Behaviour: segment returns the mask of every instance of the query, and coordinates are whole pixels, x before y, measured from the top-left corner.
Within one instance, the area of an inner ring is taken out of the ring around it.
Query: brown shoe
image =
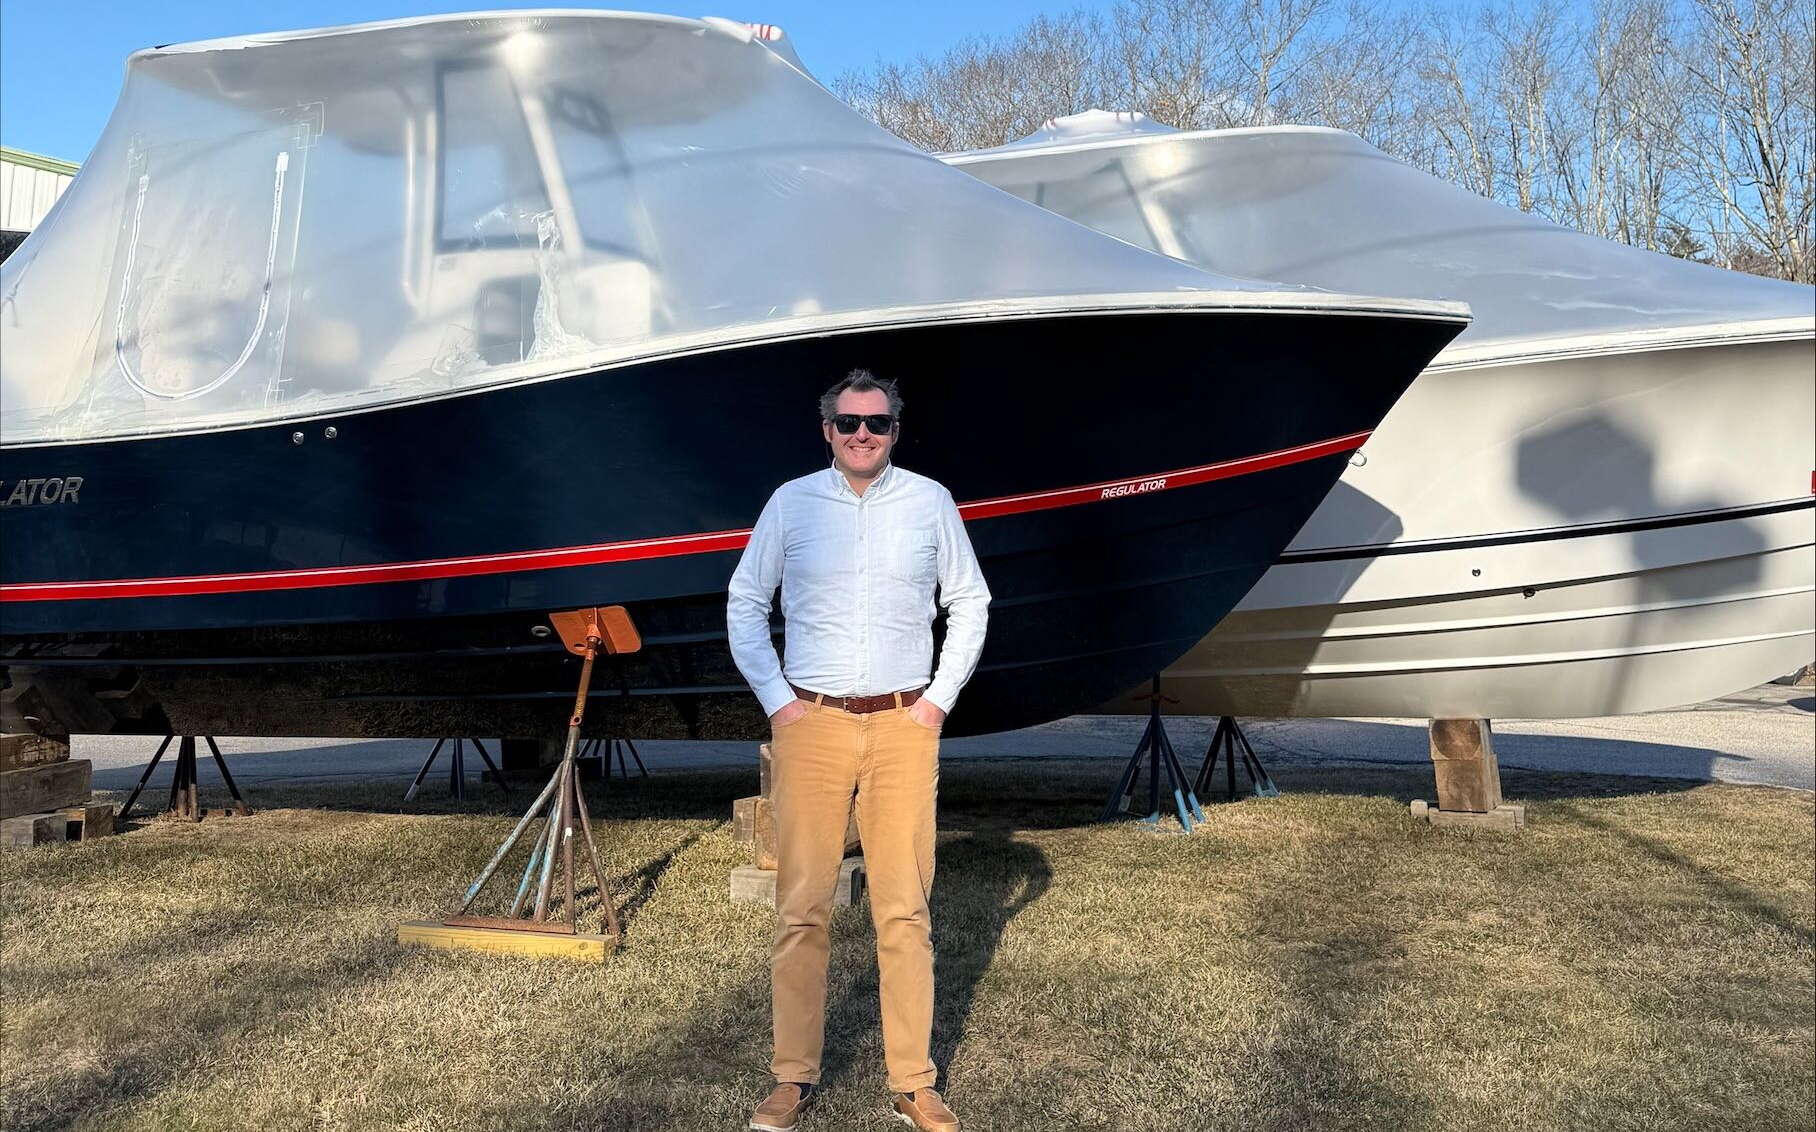
[[[947,1106],[937,1092],[930,1088],[923,1088],[910,1093],[898,1093],[893,1095],[893,1108],[898,1119],[923,1132],[957,1132],[959,1125],[958,1118]]]
[[[795,1132],[798,1119],[814,1090],[814,1086],[780,1082],[754,1112],[749,1123],[749,1128],[758,1132]]]

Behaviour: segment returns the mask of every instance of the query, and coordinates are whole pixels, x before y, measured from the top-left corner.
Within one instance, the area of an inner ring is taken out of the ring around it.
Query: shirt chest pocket
[[[882,542],[883,561],[878,564],[886,575],[893,579],[931,587],[937,582],[938,556],[936,532],[930,527],[891,530]]]

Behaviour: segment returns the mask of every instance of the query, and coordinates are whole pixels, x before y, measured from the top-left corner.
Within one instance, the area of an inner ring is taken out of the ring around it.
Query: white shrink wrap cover
[[[1458,300],[1469,304],[1475,319],[1438,357],[1436,365],[1510,359],[1524,354],[1639,347],[1705,338],[1807,336],[1816,322],[1816,289],[1717,268],[1580,233],[1487,199],[1400,162],[1347,131],[1311,126],[1278,126],[1183,132],[1141,115],[1095,110],[1052,120],[1025,139],[996,148],[945,155],[949,163],[999,188],[1135,245],[1228,275],[1273,279],[1340,291]]]
[[[1100,236],[966,177],[870,124],[739,25],[625,13],[508,11],[219,40],[143,51],[129,58],[123,91],[102,137],[55,211],[0,270],[0,439],[16,446],[239,426],[351,410],[618,365],[673,352],[889,323],[1113,308],[1362,309],[1461,319],[1457,305],[1368,300],[1216,276]]]

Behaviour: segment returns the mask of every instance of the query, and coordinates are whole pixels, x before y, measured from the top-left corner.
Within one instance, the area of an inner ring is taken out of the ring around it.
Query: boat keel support
[[[1429,722],[1429,753],[1434,767],[1438,799],[1436,807],[1417,799],[1410,806],[1412,817],[1442,827],[1480,829],[1512,833],[1522,832],[1525,827],[1524,805],[1503,802],[1497,756],[1493,750],[1491,721],[1484,719],[1434,719]]]
[[[1167,735],[1162,716],[1161,704],[1178,702],[1161,693],[1157,674],[1149,692],[1132,698],[1150,703],[1149,721],[1104,811],[1103,820],[1109,821],[1131,811],[1145,756],[1148,762],[1148,815],[1140,823],[1156,831],[1161,828],[1162,812],[1160,777],[1164,773],[1168,780],[1173,806],[1183,833],[1193,833],[1194,821],[1203,823],[1205,815]]]
[[[454,914],[439,921],[413,921],[399,925],[398,943],[436,947],[572,957],[601,962],[616,947],[621,930],[587,810],[576,758],[595,661],[600,652],[615,654],[638,651],[642,641],[624,608],[613,606],[551,614],[550,619],[569,651],[582,657],[579,685],[560,763],[545,786],[464,895]],[[503,916],[470,916],[469,911],[516,845],[540,819],[540,829],[529,841],[529,851],[507,913]],[[578,932],[576,848],[583,850],[598,892],[604,931],[598,935]]]
[[[124,822],[172,742],[179,743],[172,783],[168,812],[179,820],[200,822],[208,813],[200,807],[198,799],[196,736],[167,735],[157,750],[115,818],[115,822]],[[211,736],[200,736],[207,745],[221,777],[232,798],[233,809],[218,811],[223,816],[250,816],[252,811],[238,789],[215,739]]]
[[[464,744],[470,741],[488,769],[491,778],[509,799],[510,789],[505,773],[495,764],[486,748],[478,738],[451,737],[449,780],[450,796],[457,800],[466,800],[464,757]],[[415,798],[438,755],[450,741],[449,736],[438,739],[403,798],[406,804]]]
[[[582,763],[582,780],[597,778],[609,785],[614,754],[621,779],[628,785],[631,781],[625,758],[626,752],[639,768],[639,778],[649,778],[647,769],[633,743],[627,738],[595,738],[586,740],[579,757]]]
[[[1279,797],[1279,791],[1234,717],[1223,716],[1219,720],[1193,786],[1194,793],[1207,799],[1210,795],[1219,758],[1224,759],[1226,771],[1226,801],[1236,801],[1236,765],[1239,757],[1250,780],[1252,796],[1266,798]]]

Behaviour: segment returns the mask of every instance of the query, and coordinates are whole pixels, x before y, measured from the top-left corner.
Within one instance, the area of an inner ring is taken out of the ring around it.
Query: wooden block
[[[1491,724],[1487,719],[1434,719],[1429,722],[1429,751],[1434,767],[1440,810],[1484,813],[1494,810],[1502,801],[1497,759],[1493,750]]]
[[[67,841],[87,841],[113,834],[117,807],[112,803],[91,803],[64,809],[60,812],[67,824]]]
[[[27,815],[0,819],[0,848],[28,848],[39,844],[60,843],[67,839],[67,826],[63,815],[59,813]]]
[[[834,905],[851,906],[864,899],[867,876],[863,857],[847,857],[841,863],[839,878],[834,895]]]
[[[735,800],[733,810],[733,834],[736,844],[754,844],[755,816],[756,803],[761,799],[758,795]]]
[[[733,869],[730,878],[730,899],[735,903],[761,904],[773,907],[775,902],[776,871],[761,869],[753,865],[744,865]]]
[[[452,927],[437,921],[410,921],[399,925],[397,936],[399,944],[509,954],[576,959],[591,962],[603,962],[617,946],[618,936],[555,933],[474,927]]]
[[[0,772],[9,771],[64,761],[70,757],[67,743],[33,733],[0,735]]]
[[[732,871],[730,883],[730,898],[735,903],[749,903],[775,906],[776,872],[751,866],[740,866]],[[834,906],[852,906],[864,898],[866,883],[864,860],[860,857],[849,857],[842,861],[833,897]]]
[[[774,870],[777,866],[778,839],[773,801],[767,797],[759,797],[753,807],[753,828],[752,851],[753,862],[759,869]]]
[[[71,806],[88,800],[92,792],[91,783],[92,763],[88,760],[68,760],[0,773],[0,818],[43,813]]]
[[[1441,809],[1430,809],[1427,816],[1433,827],[1514,834],[1523,832],[1525,825],[1525,812],[1522,804],[1504,804],[1488,812],[1452,811]]]
[[[766,798],[772,796],[773,778],[773,761],[770,744],[762,744],[759,748],[759,776],[760,784],[759,795]]]
[[[735,842],[753,846],[753,860],[760,868],[774,868],[775,834],[773,802],[768,797],[752,796],[734,801],[733,834]],[[844,841],[844,856],[850,856],[861,853],[861,840],[854,807],[848,818]],[[759,839],[759,828],[764,832]]]

